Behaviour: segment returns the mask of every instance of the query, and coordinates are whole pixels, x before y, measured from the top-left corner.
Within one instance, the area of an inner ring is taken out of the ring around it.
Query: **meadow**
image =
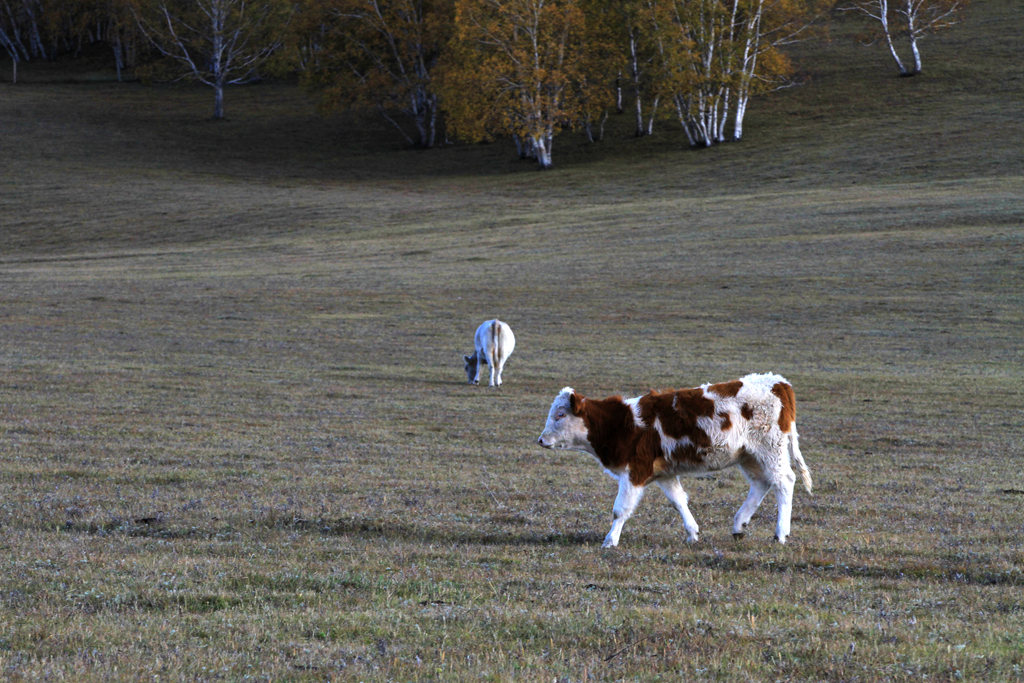
[[[211,95],[201,87],[124,84],[65,65],[22,65],[18,84],[0,83],[0,667],[7,680],[843,680],[1024,680],[1024,146],[1024,87],[1014,26],[1024,25],[1016,0],[977,0],[964,25],[927,41],[923,75],[899,80],[881,50],[853,43],[854,22],[841,18],[831,41],[798,47],[806,84],[753,102],[742,142],[695,152],[668,122],[652,138],[632,139],[628,117],[613,117],[600,144],[569,133],[557,139],[552,172],[515,159],[509,143],[406,150],[377,122],[352,116],[322,116],[294,84],[268,83],[227,91],[227,122],[210,122]],[[757,370],[782,372],[795,386],[802,450],[816,482],[813,496],[798,488],[789,543],[772,544],[774,500],[770,494],[742,541],[729,532],[747,485],[737,470],[684,481],[703,540],[688,546],[680,518],[657,489],[649,492],[615,549],[601,550],[616,487],[585,454],[547,452],[535,445],[553,396],[566,384],[594,397],[725,381]],[[497,315],[512,325],[518,341],[500,390],[466,385],[461,360],[480,321]]]

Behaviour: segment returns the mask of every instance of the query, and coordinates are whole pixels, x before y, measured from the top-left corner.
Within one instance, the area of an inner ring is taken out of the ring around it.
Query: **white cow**
[[[484,322],[477,329],[475,335],[475,350],[472,356],[464,356],[465,366],[468,382],[472,384],[478,384],[480,380],[481,366],[485,364],[490,365],[490,379],[489,386],[500,386],[502,382],[502,373],[504,366],[515,347],[515,337],[509,325],[497,319],[493,319]]]

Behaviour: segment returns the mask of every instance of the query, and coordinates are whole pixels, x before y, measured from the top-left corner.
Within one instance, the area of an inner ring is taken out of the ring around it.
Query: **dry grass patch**
[[[5,86],[0,116],[18,142],[2,154],[4,247],[0,268],[0,666],[10,679],[513,680],[1024,680],[1020,394],[1024,185],[1019,148],[1007,143],[1022,124],[1005,58],[1011,39],[998,38],[970,59],[999,82],[962,78],[963,63],[911,84],[874,76],[838,41],[810,84],[752,110],[747,141],[703,154],[682,154],[671,136],[637,142],[618,134],[596,149],[561,141],[563,167],[551,174],[524,172],[497,146],[456,147],[423,155],[390,148],[373,132],[319,119],[285,84],[239,90],[226,125],[201,122],[206,93],[103,84]],[[567,383],[592,396],[692,385],[770,369],[786,374],[796,388],[803,449],[817,484],[814,496],[797,492],[790,544],[772,546],[770,514],[762,510],[744,541],[732,540],[729,523],[746,490],[736,471],[686,483],[705,540],[688,547],[677,514],[652,490],[613,551],[601,550],[615,489],[586,456],[543,452],[534,443],[553,395]],[[511,323],[519,341],[500,391],[465,385],[460,364],[478,322],[498,314]],[[1016,21],[1020,8],[1003,1],[974,8],[976,37],[990,20]]]

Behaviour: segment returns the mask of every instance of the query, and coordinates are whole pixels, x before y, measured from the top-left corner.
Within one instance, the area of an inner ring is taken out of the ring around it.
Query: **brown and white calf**
[[[656,482],[681,515],[690,543],[699,540],[699,528],[688,507],[688,496],[680,483],[679,475],[697,475],[738,465],[751,486],[747,498],[734,516],[733,535],[741,538],[749,521],[770,489],[775,491],[778,506],[775,539],[783,544],[789,534],[795,475],[790,461],[795,464],[809,493],[812,486],[810,473],[801,455],[795,421],[795,396],[790,382],[777,374],[752,374],[733,381],[624,399],[618,396],[598,400],[585,398],[566,386],[554,400],[538,443],[545,448],[581,450],[593,456],[620,485],[613,509],[613,522],[602,547],[617,546],[624,522],[633,514],[648,484]]]
[[[493,319],[484,322],[477,329],[474,336],[474,353],[470,356],[463,356],[465,369],[469,384],[479,384],[482,365],[490,365],[490,379],[489,386],[501,386],[504,366],[515,347],[515,337],[508,324],[497,319]]]

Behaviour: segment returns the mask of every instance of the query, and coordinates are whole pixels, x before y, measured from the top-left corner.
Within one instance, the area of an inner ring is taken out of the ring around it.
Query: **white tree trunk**
[[[749,98],[749,94],[744,94],[737,97],[736,108],[734,123],[734,128],[733,139],[738,141],[742,138],[743,130],[743,121]]]
[[[656,96],[653,101],[652,105],[646,126],[646,134],[649,136],[653,135],[653,130],[656,113],[660,102],[660,96]]]
[[[914,62],[914,69],[911,75],[921,73],[922,68],[921,57],[916,37],[911,32],[910,41]]]
[[[211,73],[215,94],[214,119],[219,120],[224,119],[224,107],[223,103],[225,66],[223,62],[224,56],[224,34],[226,9],[219,0],[215,0],[212,4],[210,13],[212,33]]]
[[[721,143],[726,141],[725,131],[727,123],[729,111],[729,106],[731,98],[731,89],[726,88],[720,98],[720,104],[718,109],[715,133],[716,142]]]
[[[122,82],[122,71],[124,63],[124,52],[119,30],[114,37],[112,48],[114,53],[117,82]]]
[[[213,118],[217,120],[222,120],[224,117],[224,86],[222,82],[219,82],[214,85],[214,113]]]
[[[635,106],[635,136],[638,137],[645,135],[645,131],[643,111],[641,82],[638,52],[638,47],[635,32],[631,27],[629,35],[630,63],[631,75],[634,90]]]
[[[536,148],[532,138],[525,138],[519,135],[513,135],[513,138],[516,149],[517,155],[520,159],[536,159]]]
[[[908,37],[913,55],[914,65],[914,70],[909,75],[914,75],[921,72],[921,58],[917,42],[918,28],[915,26],[916,10],[913,4],[912,0],[906,0],[905,14],[907,19]]]
[[[751,85],[754,81],[756,75],[758,56],[762,38],[761,33],[761,21],[763,5],[763,0],[759,0],[756,11],[745,23],[745,38],[736,97],[736,105],[733,132],[733,139],[737,141],[743,138],[743,123],[751,92]]]
[[[545,170],[553,167],[552,158],[552,148],[553,136],[549,135],[539,135],[532,138],[534,148],[540,169]]]
[[[881,24],[883,35],[891,55],[895,62],[901,75],[907,75],[908,73],[895,47],[888,21],[888,0],[878,0],[878,5],[879,13],[877,17]]]
[[[676,107],[677,117],[687,137],[690,147],[695,147],[697,144],[688,122],[688,118],[686,113],[687,107],[686,103],[681,95],[674,96],[674,103]]]

